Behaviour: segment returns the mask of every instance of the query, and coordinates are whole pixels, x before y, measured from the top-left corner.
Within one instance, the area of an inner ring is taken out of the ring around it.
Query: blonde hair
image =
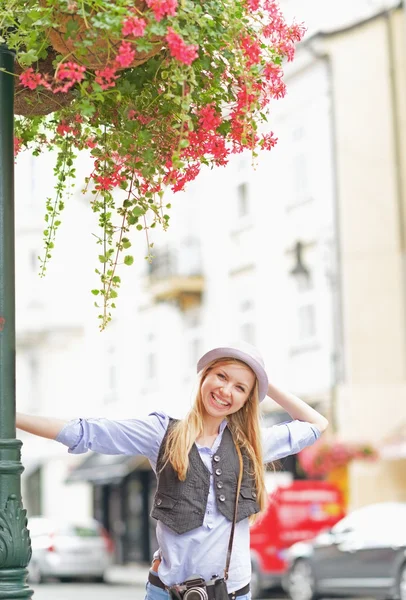
[[[264,467],[262,457],[259,402],[258,395],[258,384],[257,380],[247,400],[241,409],[227,417],[229,428],[235,442],[240,448],[244,450],[250,461],[252,472],[249,473],[254,479],[258,503],[262,512],[265,508],[267,503],[267,495],[264,480]],[[241,364],[247,367],[244,362],[231,358],[222,358],[211,362],[205,369],[202,374],[199,387],[193,407],[184,419],[177,422],[169,432],[165,451],[163,465],[170,463],[181,481],[185,481],[189,464],[189,453],[197,438],[203,433],[204,409],[201,392],[201,387],[209,372],[220,364]],[[250,520],[255,521],[255,515]]]

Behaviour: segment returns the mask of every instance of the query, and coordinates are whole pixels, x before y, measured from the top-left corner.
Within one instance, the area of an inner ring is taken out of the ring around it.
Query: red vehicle
[[[253,598],[259,597],[261,590],[272,587],[279,587],[286,565],[283,556],[285,550],[294,543],[313,538],[320,531],[331,527],[345,515],[343,500],[341,492],[334,484],[323,481],[294,481],[288,485],[280,486],[269,496],[269,506],[263,517],[258,520],[251,528],[251,550],[252,572],[251,589]]]

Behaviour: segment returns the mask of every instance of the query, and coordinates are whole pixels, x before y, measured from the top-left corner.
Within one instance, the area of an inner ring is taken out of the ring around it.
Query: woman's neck
[[[224,419],[222,418],[216,418],[206,414],[203,418],[203,422],[202,437],[213,437],[213,436],[217,437],[220,429],[220,426]]]

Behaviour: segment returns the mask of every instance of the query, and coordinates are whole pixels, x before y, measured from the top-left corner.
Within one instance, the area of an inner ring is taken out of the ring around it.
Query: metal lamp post
[[[15,323],[14,228],[14,81],[14,54],[6,47],[0,44],[0,600],[8,600],[32,597],[33,591],[26,585],[27,565],[31,556],[31,547],[27,525],[26,512],[23,508],[21,496],[21,474],[24,470],[20,460],[22,442],[16,439],[15,416],[15,356],[16,346]]]

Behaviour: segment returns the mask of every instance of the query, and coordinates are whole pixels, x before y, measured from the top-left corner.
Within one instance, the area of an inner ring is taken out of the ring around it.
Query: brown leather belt
[[[149,572],[148,576],[148,580],[151,584],[164,590],[168,589],[158,576],[151,572]],[[249,593],[250,589],[250,584],[247,585],[234,592],[230,593],[229,596],[230,600],[234,600],[235,597],[243,596]]]

